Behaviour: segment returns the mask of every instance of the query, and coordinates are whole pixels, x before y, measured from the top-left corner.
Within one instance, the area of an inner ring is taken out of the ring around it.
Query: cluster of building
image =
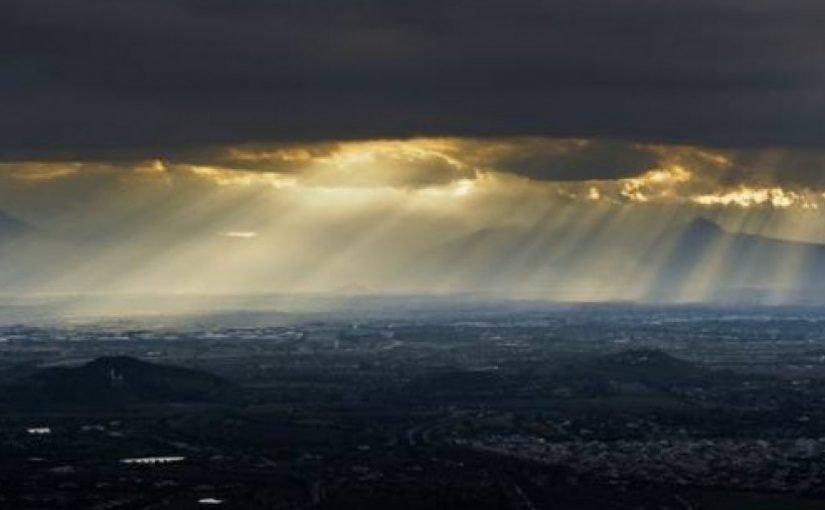
[[[551,442],[539,437],[517,434],[507,435],[490,435],[470,441],[456,440],[458,444],[478,450],[566,468],[587,479],[616,484],[642,481],[667,484],[808,493],[822,492],[825,479],[825,438],[814,439],[808,438],[775,440],[749,439],[724,439],[633,441],[629,440],[609,441],[579,441]]]

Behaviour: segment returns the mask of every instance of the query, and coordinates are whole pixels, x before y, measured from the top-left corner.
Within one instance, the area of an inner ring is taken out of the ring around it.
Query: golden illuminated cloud
[[[702,205],[719,205],[726,206],[733,205],[745,208],[767,204],[776,208],[784,208],[798,206],[807,209],[818,209],[816,198],[807,193],[792,191],[787,191],[777,187],[771,188],[757,188],[741,187],[736,190],[692,196],[693,201]]]
[[[84,188],[105,188],[104,182],[118,183],[120,190],[154,184],[170,187],[213,186],[312,195],[326,188],[326,198],[373,199],[378,195],[412,197],[414,192],[430,199],[467,196],[472,192],[493,196],[498,191],[527,185],[556,198],[585,202],[669,204],[717,208],[761,208],[818,210],[825,199],[825,183],[806,177],[825,160],[817,155],[775,150],[750,152],[686,146],[656,145],[592,139],[563,139],[528,137],[486,139],[474,138],[427,138],[273,145],[251,144],[215,148],[195,153],[170,154],[146,161],[80,162],[25,162],[0,164],[0,179],[32,186],[69,187],[82,194]]]

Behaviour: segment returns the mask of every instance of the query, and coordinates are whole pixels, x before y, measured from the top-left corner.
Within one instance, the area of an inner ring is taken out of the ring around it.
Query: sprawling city
[[[466,297],[449,305],[443,300],[389,300],[377,314],[372,298],[353,298],[346,311],[235,317],[232,313],[203,314],[184,326],[181,318],[146,317],[35,327],[9,324],[0,328],[0,447],[2,454],[0,502],[6,508],[194,508],[216,505],[226,508],[420,508],[424,505],[458,508],[819,508],[825,491],[825,312],[811,307],[669,307],[490,302]],[[238,321],[272,323],[251,328],[234,325]]]

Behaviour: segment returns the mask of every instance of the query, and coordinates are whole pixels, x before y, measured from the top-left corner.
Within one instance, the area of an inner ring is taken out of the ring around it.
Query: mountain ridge
[[[45,368],[5,385],[2,393],[6,402],[30,404],[109,405],[174,402],[195,402],[218,401],[228,396],[233,391],[233,385],[224,379],[207,372],[177,366],[156,364],[125,356],[99,357],[81,366]]]
[[[0,236],[9,235],[16,236],[25,234],[34,231],[33,227],[27,223],[15,217],[0,209]]]
[[[635,237],[611,229],[608,222],[569,227],[541,226],[481,229],[443,243],[416,258],[409,264],[415,268],[416,281],[426,286],[434,274],[440,275],[436,284],[452,290],[486,292],[526,292],[530,295],[550,295],[565,299],[583,287],[582,295],[587,296],[608,284],[614,293],[598,299],[630,299],[673,301],[716,299],[750,299],[750,289],[757,289],[773,296],[778,295],[807,300],[816,297],[815,289],[825,283],[825,244],[764,236],[750,233],[730,231],[702,215],[657,232],[641,229]]]

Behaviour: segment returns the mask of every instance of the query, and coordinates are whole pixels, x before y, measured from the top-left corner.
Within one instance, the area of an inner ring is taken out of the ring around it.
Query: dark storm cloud
[[[636,176],[659,165],[662,161],[662,157],[655,147],[644,146],[632,143],[604,140],[595,141],[577,140],[563,140],[540,138],[515,138],[497,142],[475,141],[461,151],[475,166],[523,176],[534,180],[565,181],[586,179],[611,180]]]
[[[0,0],[0,157],[7,159],[154,157],[189,147],[246,142],[274,142],[424,135],[481,136],[524,135],[598,137],[729,146],[822,146],[825,141],[825,62],[825,4],[817,0],[505,0],[16,0]]]

